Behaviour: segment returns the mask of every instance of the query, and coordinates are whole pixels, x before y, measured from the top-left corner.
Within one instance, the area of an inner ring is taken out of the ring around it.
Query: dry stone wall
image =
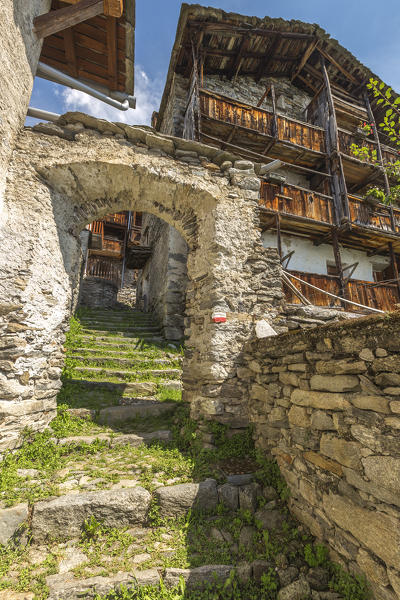
[[[54,417],[63,359],[62,344],[69,317],[74,306],[81,263],[80,233],[86,224],[111,212],[134,210],[152,214],[176,228],[188,246],[188,284],[185,322],[186,352],[183,374],[185,399],[191,403],[193,416],[219,420],[243,428],[248,422],[246,398],[238,385],[237,370],[242,362],[243,343],[254,333],[256,321],[264,317],[273,324],[278,317],[282,300],[279,262],[276,251],[263,249],[258,225],[259,165],[244,161],[220,149],[156,133],[151,129],[107,122],[79,113],[68,113],[55,124],[43,124],[21,133],[11,162],[6,192],[7,220],[1,231],[0,245],[8,250],[0,256],[1,339],[0,346],[0,449],[18,446],[20,432],[26,425],[39,431]],[[217,308],[227,313],[227,323],[213,323],[211,316]]]
[[[117,285],[110,281],[103,278],[95,277],[86,277],[81,280],[80,288],[79,301],[80,305],[86,306],[92,308],[111,308],[115,306],[117,301],[118,288]]]
[[[249,343],[245,349],[246,366],[238,374],[248,386],[250,419],[254,423],[256,443],[266,453],[275,457],[291,491],[290,508],[295,517],[307,525],[315,536],[329,545],[332,557],[354,572],[366,574],[377,600],[398,600],[400,596],[400,340],[397,333],[400,326],[400,313],[369,317],[350,322],[325,326],[305,332],[295,332]]]

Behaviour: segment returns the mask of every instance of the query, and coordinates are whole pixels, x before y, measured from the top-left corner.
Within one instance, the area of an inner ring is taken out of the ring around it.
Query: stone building
[[[228,153],[236,153],[248,160],[269,161],[260,169],[260,222],[263,246],[277,249],[283,269],[283,289],[289,305],[313,305],[365,312],[365,307],[387,311],[399,301],[398,265],[400,209],[380,203],[368,191],[372,185],[381,187],[389,197],[392,183],[383,170],[383,165],[397,160],[398,151],[387,145],[387,138],[377,131],[374,123],[382,121],[382,109],[368,97],[362,84],[373,74],[318,26],[269,18],[259,19],[196,6],[183,5],[178,25],[167,78],[159,112],[153,115],[153,124],[158,131],[187,139],[197,139],[226,151],[226,161],[223,167],[233,180],[240,174],[233,166]],[[164,251],[153,254],[148,270],[151,285],[151,271],[168,270],[168,246],[170,233],[158,233],[163,224],[156,223],[159,250],[164,237]],[[178,273],[174,264],[174,303],[170,297],[162,310],[176,314],[180,301],[176,288],[185,289],[185,272],[182,260],[181,285],[177,286]],[[199,161],[188,153],[183,159],[192,165]],[[247,166],[244,161],[241,174],[245,174]],[[362,156],[353,146],[362,147]],[[296,327],[296,321],[291,320],[290,327]],[[160,295],[155,304],[164,302]],[[162,293],[154,287],[153,294]]]
[[[125,300],[134,305],[136,296],[136,290],[137,268],[141,268],[150,254],[150,248],[140,246],[142,215],[134,211],[126,211],[119,213],[112,213],[87,225],[81,234],[83,264],[79,300],[80,304],[91,307],[111,307],[116,304],[119,292],[123,290],[122,295]]]

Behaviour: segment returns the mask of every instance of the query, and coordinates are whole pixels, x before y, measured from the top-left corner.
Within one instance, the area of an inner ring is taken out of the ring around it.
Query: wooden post
[[[336,266],[338,273],[339,282],[340,290],[340,294],[343,298],[347,298],[347,286],[344,281],[343,274],[343,269],[340,252],[337,230],[336,228],[332,228],[332,243],[335,261]],[[345,303],[342,303],[342,307],[345,308]]]
[[[377,145],[377,151],[378,159],[383,169],[384,166],[383,158],[379,136],[377,130],[375,118],[371,107],[368,95],[365,90],[363,96],[367,111],[370,122],[373,126],[374,139]],[[384,171],[384,178],[385,192],[387,195],[390,194],[390,186],[388,178],[386,171]]]
[[[277,240],[277,247],[280,260],[282,260],[282,249],[281,238],[280,219],[280,214],[277,214],[276,216],[276,220]]]
[[[400,299],[400,287],[399,274],[397,262],[396,255],[393,248],[393,243],[389,241],[388,247],[389,245],[389,251],[390,255],[391,265],[394,277],[397,281],[397,288],[399,295],[399,301]]]
[[[326,137],[327,149],[330,160],[332,177],[332,191],[339,220],[343,217],[348,221],[350,215],[348,199],[347,188],[343,170],[343,166],[340,154],[339,139],[336,119],[336,115],[329,77],[324,58],[321,54],[320,58],[325,87],[327,107],[329,117],[326,123]]]
[[[273,136],[278,139],[278,124],[276,110],[276,105],[275,88],[273,83],[271,83],[271,89],[270,87],[271,93],[272,104],[273,114],[273,128],[274,126]]]

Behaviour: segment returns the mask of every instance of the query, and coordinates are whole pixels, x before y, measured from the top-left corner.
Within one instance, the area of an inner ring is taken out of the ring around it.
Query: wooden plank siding
[[[308,191],[293,185],[285,184],[281,186],[262,181],[261,187],[259,204],[265,208],[281,213],[290,214],[334,225],[335,223],[334,211],[332,198],[313,191]]]
[[[378,285],[374,283],[365,281],[352,279],[346,285],[347,299],[369,307],[386,311],[393,310],[395,306],[399,301],[399,297],[396,285],[383,283]],[[288,276],[292,274],[306,282],[311,284],[321,289],[336,295],[340,295],[340,285],[337,277],[296,271],[289,271]],[[291,277],[290,279],[294,286],[313,304],[317,306],[321,306],[341,308],[341,302],[330,297],[323,293],[313,289]],[[301,304],[300,299],[286,286],[284,286],[284,291],[287,302],[293,304]],[[345,311],[358,312],[363,310],[359,308],[346,303]]]

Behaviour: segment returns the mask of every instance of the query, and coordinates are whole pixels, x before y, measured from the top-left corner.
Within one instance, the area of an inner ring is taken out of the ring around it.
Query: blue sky
[[[248,15],[279,17],[317,23],[394,88],[400,92],[400,35],[400,0],[383,0],[379,3],[375,0],[279,0],[208,0],[203,4]],[[168,66],[181,4],[179,0],[136,0],[136,33],[135,94],[137,98],[137,109],[121,112],[82,93],[36,78],[31,101],[32,106],[60,113],[70,110],[81,110],[99,117],[136,124],[149,124],[152,111],[158,109]],[[29,124],[37,121],[29,118]]]

